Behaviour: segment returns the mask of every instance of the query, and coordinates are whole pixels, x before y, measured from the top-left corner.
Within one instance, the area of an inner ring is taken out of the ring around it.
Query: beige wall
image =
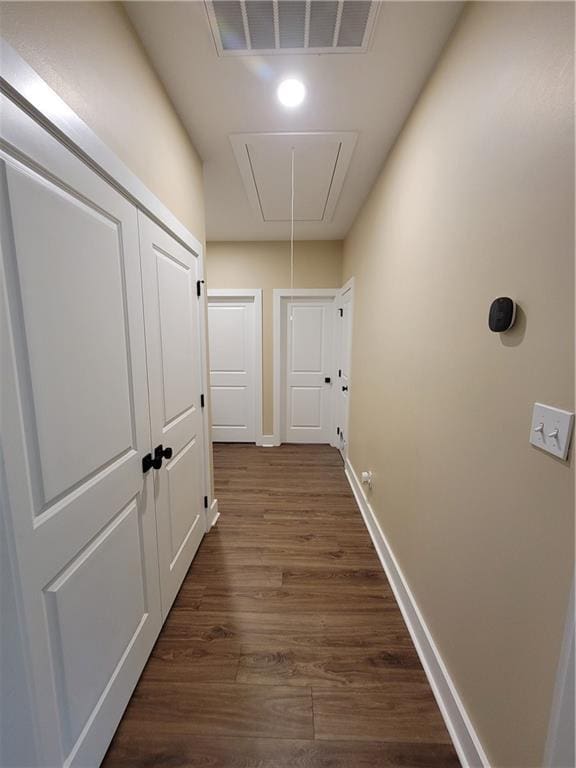
[[[344,245],[344,277],[356,276],[350,443],[350,457],[356,472],[371,468],[376,475],[370,499],[494,766],[540,766],[574,560],[574,488],[572,468],[528,445],[532,403],[540,401],[572,410],[574,387],[574,298],[573,5],[548,3],[479,3],[469,7]],[[522,308],[517,328],[502,337],[487,330],[489,302],[500,294],[514,297]]]
[[[144,52],[122,7],[118,3],[98,2],[6,2],[0,4],[0,33],[58,94],[97,134],[200,241],[204,241],[204,214],[202,164]]]
[[[263,433],[270,436],[273,431],[273,362],[272,339],[272,291],[276,288],[290,287],[290,246],[288,242],[207,242],[207,288],[221,289],[240,288],[259,288],[263,290]],[[297,241],[294,248],[294,288],[339,288],[342,283],[342,243],[338,241]]]

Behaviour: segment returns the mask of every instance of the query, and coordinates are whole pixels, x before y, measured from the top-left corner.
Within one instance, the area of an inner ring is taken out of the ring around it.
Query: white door
[[[255,297],[238,297],[215,295],[211,290],[208,295],[208,315],[212,432],[212,439],[216,442],[255,442],[257,437],[257,396],[260,385],[257,370],[257,345],[260,334],[257,325],[257,315]]]
[[[18,147],[20,162],[0,151],[0,368],[2,375],[0,418],[4,477],[8,503],[6,511],[21,590],[26,655],[34,697],[41,766],[98,766],[157,637],[161,621],[152,478],[143,476],[141,461],[150,444],[137,211],[131,204],[14,105],[2,97],[2,136],[8,146]]]
[[[285,441],[297,443],[330,443],[332,435],[333,341],[334,300],[323,298],[295,298],[283,300],[283,325],[285,340],[284,393],[285,428],[283,437]]]
[[[352,336],[353,304],[353,287],[346,287],[340,296],[338,312],[336,317],[338,341],[337,345],[338,365],[336,384],[337,410],[337,426],[338,446],[344,459],[346,460],[348,444],[349,412],[351,354]]]
[[[139,214],[141,251],[145,314],[153,457],[159,467],[152,469],[156,508],[163,617],[167,615],[206,530],[203,473],[203,439],[201,405],[200,304],[197,295],[197,257],[143,214]]]

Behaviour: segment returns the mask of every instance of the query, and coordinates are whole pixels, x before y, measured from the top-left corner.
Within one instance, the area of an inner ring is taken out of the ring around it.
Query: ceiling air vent
[[[380,3],[372,0],[206,0],[206,6],[218,54],[222,56],[234,55],[328,53],[363,53],[367,50]]]

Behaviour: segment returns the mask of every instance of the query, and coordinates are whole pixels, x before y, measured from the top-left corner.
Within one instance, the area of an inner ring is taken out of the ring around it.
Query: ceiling
[[[129,2],[124,5],[150,58],[204,163],[207,240],[286,240],[289,236],[291,164],[294,149],[296,239],[341,239],[347,234],[391,147],[436,62],[464,4],[457,2],[380,2],[366,53],[289,54],[276,50],[261,54],[223,55],[222,46],[216,44],[205,3],[195,0],[188,2]],[[308,97],[300,107],[286,110],[274,96],[278,83],[287,76],[297,77],[305,83]]]

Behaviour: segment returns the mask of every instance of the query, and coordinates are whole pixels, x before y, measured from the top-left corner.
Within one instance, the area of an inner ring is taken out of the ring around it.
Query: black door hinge
[[[201,285],[206,281],[202,280],[197,280],[196,283],[197,296],[200,297],[201,295]]]
[[[337,435],[340,435],[340,429],[338,426],[336,430]]]
[[[207,509],[208,509],[208,496],[204,496],[204,508]]]
[[[201,394],[200,397],[200,402],[201,408],[204,408],[205,406],[205,399],[204,394]]]
[[[343,308],[339,308],[339,311],[340,317],[344,317],[343,316],[344,311]]]

